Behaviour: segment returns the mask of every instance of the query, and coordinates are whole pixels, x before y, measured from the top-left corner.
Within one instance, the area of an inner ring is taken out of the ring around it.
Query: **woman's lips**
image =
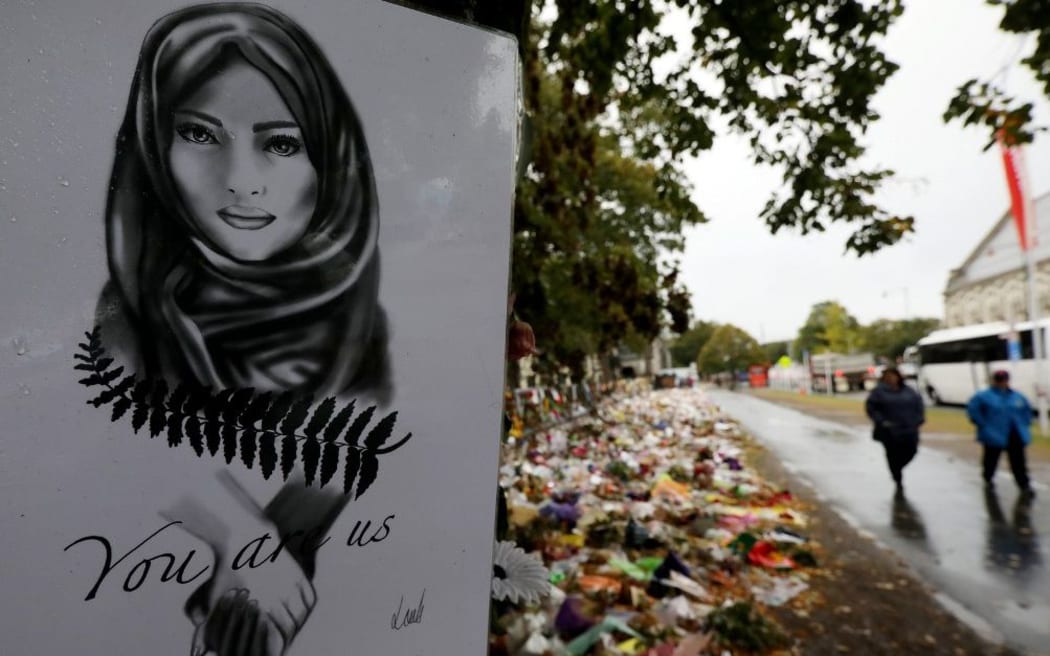
[[[258,230],[268,225],[275,220],[275,216],[261,209],[255,207],[236,205],[232,205],[221,209],[217,213],[224,222],[237,229],[248,230]]]

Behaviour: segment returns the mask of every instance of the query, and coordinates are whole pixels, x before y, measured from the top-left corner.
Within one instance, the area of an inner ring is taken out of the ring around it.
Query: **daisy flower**
[[[512,603],[536,603],[548,594],[550,588],[548,571],[539,559],[527,553],[513,542],[501,541],[496,543],[493,563],[492,598],[499,601],[508,601]]]

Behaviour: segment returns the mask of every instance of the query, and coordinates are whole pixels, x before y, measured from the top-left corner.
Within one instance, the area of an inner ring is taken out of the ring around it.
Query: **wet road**
[[[1004,455],[996,478],[998,493],[985,494],[976,463],[962,461],[937,449],[923,448],[905,471],[906,499],[896,499],[880,445],[872,440],[868,429],[829,422],[749,396],[712,390],[709,396],[775,454],[789,471],[810,484],[820,498],[861,531],[895,552],[935,589],[940,602],[986,637],[1031,654],[1050,654],[1050,488],[1050,467],[1032,468],[1038,498],[1031,504],[1020,502]]]

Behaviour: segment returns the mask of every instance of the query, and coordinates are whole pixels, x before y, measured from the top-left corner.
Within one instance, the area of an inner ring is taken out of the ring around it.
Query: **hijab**
[[[158,20],[144,40],[123,123],[119,131],[106,215],[108,262],[113,286],[137,340],[139,355],[149,373],[218,388],[292,389],[320,395],[385,385],[386,341],[385,317],[379,305],[378,203],[370,160],[361,125],[346,92],[318,46],[301,28],[279,12],[261,5],[230,3],[189,7]],[[233,57],[239,57],[262,73],[273,85],[299,124],[308,156],[318,179],[316,206],[307,231],[298,243],[263,261],[238,261],[209,241],[179,196],[168,164],[175,106]]]

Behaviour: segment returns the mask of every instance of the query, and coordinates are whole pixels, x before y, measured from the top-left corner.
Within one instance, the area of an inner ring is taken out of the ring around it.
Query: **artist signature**
[[[420,597],[419,602],[417,607],[404,609],[404,596],[402,596],[397,610],[391,617],[391,629],[399,631],[410,625],[421,623],[423,618],[424,602],[425,594],[426,590],[424,589]]]

